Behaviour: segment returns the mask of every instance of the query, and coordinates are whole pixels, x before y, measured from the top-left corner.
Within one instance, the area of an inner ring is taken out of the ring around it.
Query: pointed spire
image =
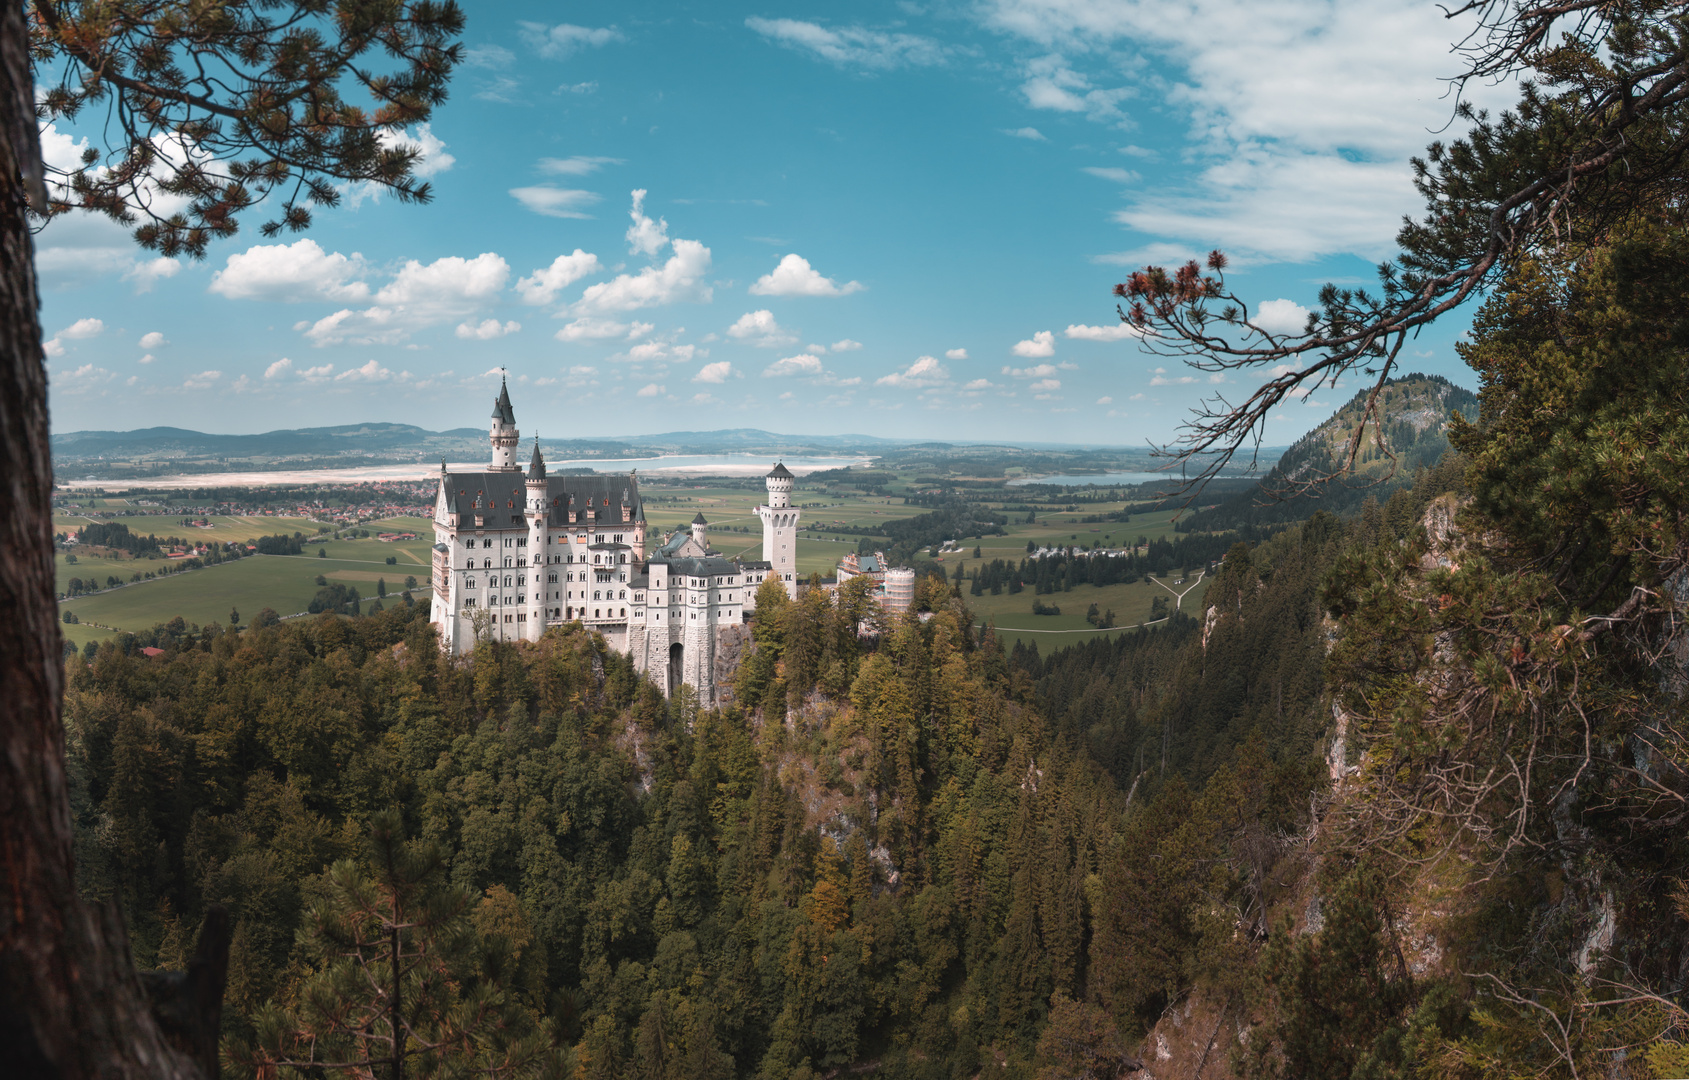
[[[501,375],[501,389],[500,394],[496,400],[492,418],[514,426],[515,421],[512,407],[505,378]]]
[[[538,437],[536,433],[528,474],[528,480],[543,480],[546,476],[546,469],[540,449]]]

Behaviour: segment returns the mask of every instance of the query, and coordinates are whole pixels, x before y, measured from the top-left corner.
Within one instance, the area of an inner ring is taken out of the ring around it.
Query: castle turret
[[[795,560],[799,511],[791,506],[791,496],[795,476],[781,463],[777,463],[765,479],[770,501],[767,506],[758,506],[755,512],[762,521],[764,530],[762,559],[772,565],[772,573],[785,584],[789,595],[795,597],[797,588]]]
[[[519,435],[506,383],[501,378],[501,391],[494,405],[490,430],[490,439],[492,446],[491,470],[501,472],[520,472],[516,457]]]
[[[701,511],[695,517],[691,524],[691,535],[694,541],[707,552],[709,548],[707,535],[708,523]]]
[[[550,510],[546,469],[536,436],[526,480],[526,513],[528,528],[527,582],[526,601],[524,606],[525,622],[520,636],[525,640],[538,642],[547,624],[547,616],[552,596],[551,580],[555,575],[549,565],[552,560],[547,551],[549,540],[548,523]]]

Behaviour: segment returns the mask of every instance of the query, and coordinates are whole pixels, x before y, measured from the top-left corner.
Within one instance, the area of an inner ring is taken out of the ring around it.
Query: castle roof
[[[501,391],[495,403],[492,415],[493,419],[498,420],[511,425],[515,424],[513,409],[505,382],[501,377]]]
[[[726,558],[715,556],[696,558],[670,558],[660,557],[651,559],[648,564],[653,563],[667,566],[673,576],[706,577],[724,575],[736,575],[742,572],[741,565]]]
[[[695,525],[700,524],[707,525],[708,523],[703,514],[699,511],[691,523]]]
[[[460,527],[473,527],[473,517],[478,513],[485,519],[485,528],[507,529],[526,528],[525,506],[527,497],[521,475],[510,472],[478,471],[446,474],[441,478],[446,496],[446,512],[460,515]],[[597,527],[632,526],[619,520],[624,497],[632,502],[636,522],[642,510],[636,478],[623,474],[545,476],[549,527],[568,527],[570,509],[577,511],[576,525],[588,524],[583,512],[590,508],[598,513]]]
[[[529,480],[542,480],[546,478],[546,469],[541,453],[537,436],[536,436],[528,474]]]
[[[771,471],[766,478],[785,479],[795,479],[794,474],[789,471],[782,463],[776,463]]]

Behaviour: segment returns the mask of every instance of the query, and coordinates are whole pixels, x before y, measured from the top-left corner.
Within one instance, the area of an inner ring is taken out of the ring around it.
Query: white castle
[[[800,512],[790,504],[794,475],[780,463],[766,476],[769,503],[754,510],[763,523],[762,562],[731,560],[709,549],[707,521],[700,512],[688,531],[677,530],[647,556],[648,527],[635,473],[549,476],[536,439],[526,476],[516,462],[519,436],[507,387],[502,385],[491,416],[491,463],[485,471],[451,473],[442,461],[435,509],[431,614],[446,652],[469,653],[480,638],[537,642],[547,627],[578,621],[598,632],[668,694],[691,684],[705,708],[717,704],[716,654],[725,636],[739,642],[759,585],[772,574],[796,596],[796,538]]]

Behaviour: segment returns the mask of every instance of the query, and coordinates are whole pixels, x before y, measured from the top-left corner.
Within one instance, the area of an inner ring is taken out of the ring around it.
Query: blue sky
[[[55,431],[171,425],[228,433],[387,420],[440,428],[484,425],[499,366],[508,368],[521,427],[552,438],[730,427],[919,438],[1139,444],[1169,439],[1201,395],[1248,393],[1247,373],[1217,385],[1120,337],[1110,288],[1135,267],[1223,248],[1238,262],[1232,282],[1269,317],[1296,323],[1324,281],[1370,285],[1403,214],[1416,210],[1407,162],[1449,118],[1443,84],[1458,29],[1422,0],[1196,0],[1175,6],[1124,0],[982,0],[974,3],[819,5],[469,3],[466,62],[431,125],[400,134],[421,147],[435,201],[419,208],[357,190],[304,234],[264,240],[253,221],[200,262],[153,259],[104,221],[59,219],[38,237]],[[1464,315],[1410,342],[1406,366],[1469,382],[1452,347]],[[1348,388],[1317,393],[1273,419],[1266,441],[1285,445],[1328,414]],[[88,132],[53,129],[44,138],[48,159],[73,157]]]

